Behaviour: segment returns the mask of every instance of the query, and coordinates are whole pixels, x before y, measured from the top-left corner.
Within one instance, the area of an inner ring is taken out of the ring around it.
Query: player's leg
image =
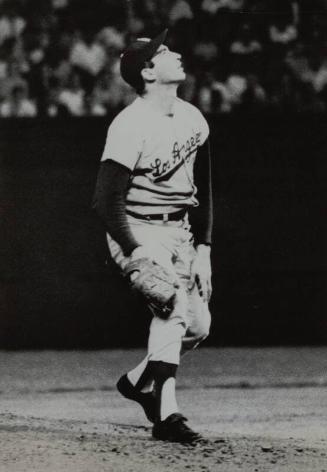
[[[188,302],[186,293],[184,289],[179,289],[176,293],[175,307],[173,313],[170,315],[169,320],[163,320],[155,314],[150,326],[148,344],[148,354],[136,367],[127,373],[128,380],[142,392],[145,393],[153,390],[153,383],[152,372],[148,367],[149,360],[164,360],[168,363],[174,363],[178,364],[181,350],[181,341],[186,331],[185,316],[188,310],[187,304]],[[172,265],[170,270],[174,270]]]
[[[165,419],[171,414],[178,412],[175,391],[175,377],[180,355],[182,338],[186,331],[185,317],[187,310],[187,297],[184,289],[177,290],[174,310],[168,320],[163,320],[155,315],[150,328],[148,347],[148,353],[145,359],[133,369],[119,379],[117,386],[118,390],[126,397],[138,401],[143,407],[147,417],[154,422],[154,415],[161,420]],[[169,238],[171,234],[169,227],[163,227],[136,222],[131,224],[135,236],[137,240],[155,253],[156,259],[163,266],[175,273],[172,261],[173,253],[170,249]],[[126,261],[118,244],[109,238],[108,240],[111,256],[122,269]],[[155,392],[155,403],[151,392],[154,381],[156,385]]]
[[[188,300],[187,305],[188,309],[186,317],[187,329],[182,342],[182,350],[181,355],[184,355],[188,351],[195,348],[208,336],[211,323],[211,315],[209,310],[208,303],[203,300],[199,293],[198,287],[196,283],[191,283],[191,269],[193,260],[196,254],[196,250],[193,245],[192,238],[188,237],[189,232],[189,228],[187,224],[185,226],[185,236],[182,244],[180,245],[174,267],[179,278],[186,290]]]
[[[186,331],[185,315],[187,311],[187,293],[182,289],[177,291],[175,308],[167,321],[154,315],[150,328],[147,357],[134,369],[119,380],[117,387],[124,395],[139,402],[143,407],[149,419],[155,423],[153,430],[153,436],[158,439],[182,442],[193,442],[199,439],[199,435],[190,429],[185,423],[186,419],[180,414],[176,398],[176,375],[180,359],[182,339]],[[145,393],[141,390],[150,379],[155,384],[151,415],[149,415],[149,403],[147,399],[151,393]],[[122,392],[123,378],[126,388],[126,378],[133,387]]]
[[[161,347],[160,339],[170,339],[170,333],[166,336],[162,327],[158,326],[161,322],[160,319],[154,318],[150,328],[149,347],[147,352],[155,354],[155,349],[151,346],[158,346],[160,355],[164,354],[163,350],[167,350],[166,359],[169,363],[178,363],[181,356],[194,349],[208,336],[211,322],[211,317],[207,303],[204,303],[196,286],[188,293],[188,313],[187,311],[188,325],[187,330],[183,329],[185,324],[181,323],[181,329],[184,334],[182,337],[182,343],[180,346],[180,336],[177,329],[171,327],[169,323],[166,329],[178,334],[175,340],[171,339],[171,342]],[[124,381],[125,391],[129,390],[133,391],[132,387],[141,393],[148,394],[153,391],[154,383],[152,369],[149,369],[149,361],[152,354],[148,354],[135,368],[128,372]],[[151,396],[145,395],[142,397],[147,405]]]
[[[208,303],[204,302],[199,293],[197,286],[195,285],[189,294],[188,313],[187,312],[188,327],[182,342],[182,355],[189,351],[194,349],[203,341],[208,337],[211,324],[211,315],[209,310]]]
[[[121,376],[116,385],[119,392],[126,398],[135,401],[141,405],[144,410],[145,414],[149,421],[153,423],[155,420],[155,398],[153,392],[153,378],[149,378],[148,386],[147,387],[148,369],[146,369],[148,362],[148,358],[146,357],[133,369],[126,374]],[[128,259],[124,255],[122,250],[118,243],[107,234],[107,241],[110,253],[112,258],[119,268],[123,271]]]
[[[208,336],[211,322],[211,317],[208,304],[203,301],[195,285],[190,292],[188,291],[187,315],[188,323],[187,329],[182,337],[181,351],[179,345],[179,335],[176,344],[175,357],[176,351],[180,351],[178,358],[182,356],[187,352],[195,348]],[[147,393],[153,391],[153,380],[151,371],[147,368],[149,360],[149,353],[135,368],[128,372],[127,376],[132,385],[139,389],[142,393]],[[150,328],[150,333],[152,330],[152,335],[149,340],[155,347],[160,345],[156,338],[157,336],[162,337],[161,333],[163,329],[154,327],[161,321],[154,319]],[[166,347],[169,351],[168,357],[171,360],[173,350],[170,345]],[[149,346],[148,352],[153,352],[152,346]],[[154,334],[158,329],[158,335]]]
[[[176,294],[176,302],[173,311],[168,320],[162,320],[159,316],[154,316],[150,329],[148,352],[149,360],[148,365],[152,366],[153,377],[155,381],[156,403],[156,420],[153,429],[153,437],[160,439],[191,443],[200,439],[200,435],[186,425],[187,420],[179,411],[176,399],[176,375],[180,361],[183,338],[188,345],[192,343],[192,347],[206,336],[208,332],[208,316],[190,318],[189,313],[192,312],[189,306],[197,292],[196,290],[188,290],[188,284],[190,277],[191,261],[195,253],[190,251],[190,236],[188,223],[186,222],[186,230],[181,226],[176,227],[172,226],[169,231],[174,242],[174,249],[173,256],[170,260],[174,271],[181,283],[181,287]],[[203,312],[207,305],[197,298],[197,302],[201,301]],[[187,339],[185,337],[188,330]],[[205,318],[206,322],[202,322]]]
[[[188,310],[187,302],[188,298],[185,289],[180,289],[177,294],[177,302],[174,309],[168,320],[163,320],[156,316],[153,318],[150,329],[148,352],[149,360],[148,364],[155,383],[156,417],[153,429],[153,436],[158,439],[187,443],[192,443],[200,439],[200,435],[186,425],[187,419],[180,413],[176,398],[176,375],[179,367],[182,342],[187,326],[185,320],[185,316]]]
[[[179,365],[179,360],[181,355],[191,349],[193,349],[203,340],[208,336],[211,322],[211,318],[207,303],[203,301],[196,285],[189,289],[191,266],[195,254],[195,250],[192,244],[189,235],[187,223],[185,231],[176,231],[176,236],[179,232],[179,239],[178,250],[174,259],[174,268],[183,288],[180,290],[184,293],[183,300],[183,306],[184,310],[176,311],[176,316],[180,318],[184,331],[178,350],[178,354],[173,350],[167,351],[167,355],[174,353],[177,356],[176,361]],[[173,441],[193,443],[200,440],[201,436],[186,425],[187,419],[179,413],[175,413],[165,411],[165,406],[167,406],[167,401],[162,394],[161,401],[161,405],[160,420],[155,423],[153,430],[153,436],[159,439],[167,439]],[[171,379],[166,380],[167,389],[171,386],[175,393],[175,382]],[[157,323],[156,318],[153,318],[152,327],[154,328]]]
[[[180,358],[182,339],[186,332],[187,325],[186,316],[188,312],[188,296],[184,286],[177,290],[174,310],[166,321],[155,315],[151,323],[148,346],[148,356],[139,365],[119,380],[117,387],[127,398],[131,398],[137,401],[143,406],[148,418],[152,419],[153,411],[149,412],[149,394],[144,391],[154,379],[155,385],[155,397],[154,401],[155,423],[153,434],[156,438],[184,442],[191,442],[198,439],[199,435],[186,426],[184,417],[179,413],[176,399],[175,378]],[[176,273],[172,260],[177,257],[176,245],[180,246],[185,233],[178,227],[142,225],[138,224],[132,228],[136,237],[142,244],[148,247],[154,244],[153,250],[156,255],[156,259],[165,267]],[[111,246],[111,253],[118,264],[123,267],[124,259],[116,244]]]
[[[151,374],[148,368],[148,363],[149,359],[148,354],[138,365],[127,373],[127,377],[130,383],[134,386],[141,392],[145,393],[152,392],[154,383],[152,377],[151,379]]]
[[[156,404],[153,386],[154,386],[153,374],[149,371],[148,358],[146,357],[135,369],[121,376],[116,385],[119,392],[126,398],[135,401],[141,405],[147,418],[150,422],[154,423],[156,418]],[[149,378],[149,385],[146,389],[144,386],[148,380]]]
[[[187,312],[187,297],[184,289],[178,289],[176,295],[176,300],[173,312],[168,319],[162,319],[158,316],[153,317],[150,327],[148,343],[148,358],[152,368],[151,373],[155,382],[156,402],[156,418],[161,421],[166,419],[170,415],[179,411],[177,405],[175,389],[176,375],[180,359],[182,339],[185,334],[186,330],[185,316]]]

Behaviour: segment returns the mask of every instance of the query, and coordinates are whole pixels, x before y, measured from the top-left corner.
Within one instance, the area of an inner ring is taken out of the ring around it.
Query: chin
[[[178,82],[183,82],[186,78],[186,73],[184,71],[180,71],[178,74],[178,76],[176,80]]]
[[[185,81],[186,77],[186,76],[185,72],[180,72],[173,77],[169,79],[162,82],[162,83],[169,84],[179,84]]]

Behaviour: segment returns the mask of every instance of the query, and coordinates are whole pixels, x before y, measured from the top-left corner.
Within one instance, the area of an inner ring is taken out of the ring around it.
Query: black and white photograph
[[[327,472],[327,0],[0,0],[0,472]]]

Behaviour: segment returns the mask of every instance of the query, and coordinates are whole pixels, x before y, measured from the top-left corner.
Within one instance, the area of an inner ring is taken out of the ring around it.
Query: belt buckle
[[[162,215],[163,217],[163,222],[168,222],[169,221],[169,217],[168,213],[166,213]]]

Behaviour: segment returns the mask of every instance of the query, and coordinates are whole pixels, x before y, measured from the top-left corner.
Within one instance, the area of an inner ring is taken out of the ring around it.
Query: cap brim
[[[169,29],[166,29],[156,37],[149,41],[147,46],[144,50],[145,56],[144,55],[145,60],[150,60],[154,55],[158,49],[165,41],[167,36],[168,30]]]

